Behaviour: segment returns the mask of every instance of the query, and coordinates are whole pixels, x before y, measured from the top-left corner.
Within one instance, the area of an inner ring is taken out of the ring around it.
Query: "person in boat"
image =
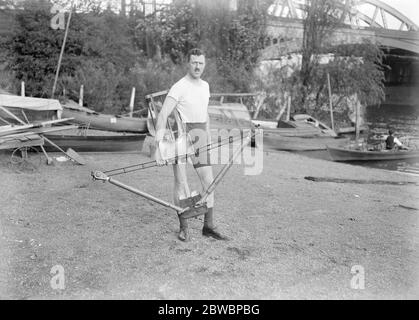
[[[187,74],[172,86],[167,95],[160,113],[157,120],[155,140],[156,146],[155,159],[160,166],[166,164],[162,157],[162,150],[160,150],[160,141],[164,140],[166,122],[169,116],[175,109],[181,120],[183,126],[190,135],[195,150],[207,146],[210,142],[210,134],[208,108],[210,93],[209,84],[200,78],[205,68],[205,54],[199,49],[193,49],[188,53],[187,60]],[[177,161],[177,164],[173,164],[174,180],[174,188],[175,204],[179,205],[180,199],[184,199],[190,197],[190,193],[186,175],[186,162]],[[198,175],[205,190],[213,181],[213,174],[212,167],[210,163],[210,155],[208,151],[200,153],[192,159],[194,168]],[[202,235],[214,238],[218,240],[227,240],[214,225],[214,194],[212,192],[207,199],[207,206],[208,210],[205,214]],[[180,226],[178,238],[183,241],[188,241],[190,238],[187,220],[179,217]]]
[[[388,136],[385,137],[386,150],[400,149],[401,150],[408,150],[409,148],[403,144],[402,144],[398,138],[394,136],[394,130],[391,129],[387,132],[389,133]]]

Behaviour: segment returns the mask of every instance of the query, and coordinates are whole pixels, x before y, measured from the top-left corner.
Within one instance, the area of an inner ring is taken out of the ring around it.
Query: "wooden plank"
[[[218,97],[222,96],[229,97],[251,97],[259,95],[259,93],[211,93],[211,97]]]
[[[149,94],[144,97],[147,99],[149,99],[161,96],[166,94],[170,91],[166,90],[163,90],[165,91],[160,91],[155,93]]]
[[[40,146],[44,144],[44,141],[40,136],[39,139],[30,140],[24,141],[14,140],[10,141],[0,144],[0,150],[13,149],[23,147],[27,147]]]
[[[20,125],[9,128],[2,130],[0,127],[0,136],[8,135],[14,132],[16,132],[32,128],[41,128],[47,126],[45,125],[61,123],[75,119],[73,118],[64,118],[66,119],[61,119],[46,121],[38,123]]]
[[[43,133],[48,133],[52,132],[69,130],[78,128],[78,125],[69,125],[67,126],[54,127],[40,128],[34,128],[33,130],[20,133],[12,134],[4,136],[1,137],[0,142],[0,143],[3,141],[12,139],[26,136],[31,135]]]

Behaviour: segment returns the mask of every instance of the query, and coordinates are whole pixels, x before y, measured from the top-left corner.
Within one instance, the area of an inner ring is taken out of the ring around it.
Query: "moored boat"
[[[399,150],[360,150],[352,149],[345,147],[336,147],[328,146],[327,149],[333,161],[378,161],[389,160],[412,159],[419,159],[419,149]]]
[[[343,145],[348,142],[348,138],[339,138],[327,136],[296,137],[292,137],[284,136],[277,132],[264,129],[263,134],[263,143],[264,149],[278,150],[285,151],[307,151],[326,150],[328,145],[337,146]]]

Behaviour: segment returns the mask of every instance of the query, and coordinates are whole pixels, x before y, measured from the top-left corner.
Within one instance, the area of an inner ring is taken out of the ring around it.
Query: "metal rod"
[[[230,158],[228,163],[224,166],[207,189],[203,194],[201,200],[197,203],[200,204],[205,203],[205,202],[207,198],[214,190],[231,167],[234,161],[237,157],[239,155],[240,155],[245,146],[248,145],[251,140],[251,134],[244,139],[244,140],[240,147],[233,154]]]
[[[173,209],[178,212],[178,214],[182,213],[185,209],[158,198],[151,195],[147,193],[134,188],[123,183],[117,180],[110,178],[108,178],[108,182],[121,188],[143,197],[152,201],[160,204],[166,207]]]
[[[146,162],[125,167],[105,171],[103,172],[109,176],[113,176],[145,169],[157,166],[157,162],[155,160]],[[197,149],[200,152],[208,152],[208,151],[222,146],[230,143],[230,138],[220,140],[222,141],[220,142],[227,141],[229,142],[220,144],[219,142],[215,143],[212,143]],[[196,152],[192,152],[174,157],[166,160],[169,162],[180,160],[186,160],[190,157],[194,156]],[[240,139],[232,140],[232,143],[239,140]]]

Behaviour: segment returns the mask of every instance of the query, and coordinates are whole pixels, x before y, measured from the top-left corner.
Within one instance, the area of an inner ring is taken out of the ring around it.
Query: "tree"
[[[51,16],[50,9],[52,5],[49,1],[43,0],[36,1],[38,2],[30,1],[23,2],[24,9],[17,12],[15,16],[17,27],[9,41],[9,46],[11,53],[11,58],[8,63],[9,67],[15,74],[16,80],[26,82],[26,90],[35,96],[49,97],[52,86],[52,80],[55,72],[63,38],[63,30],[53,30],[50,26]],[[80,62],[80,58],[83,48],[83,44],[81,39],[74,36],[76,31],[75,29],[68,38],[66,46],[66,53],[62,61],[61,72],[64,74],[74,74],[76,67]]]
[[[143,47],[149,57],[155,56],[157,52],[161,52],[163,56],[169,56],[174,63],[179,64],[183,62],[186,54],[191,48],[199,46],[204,49],[208,58],[216,62],[217,71],[225,80],[234,91],[248,91],[254,69],[258,62],[260,51],[264,43],[266,24],[266,11],[268,5],[271,1],[242,0],[238,2],[237,11],[229,11],[229,2],[224,0],[198,1],[176,0],[169,6],[154,14],[139,20],[138,26],[139,35],[142,39]]]
[[[327,73],[329,73],[332,79],[333,92],[343,99],[356,94],[364,105],[376,104],[382,101],[384,97],[383,85],[384,75],[382,64],[383,54],[377,46],[369,42],[356,45],[347,45],[333,46],[332,35],[342,26],[340,20],[342,4],[338,1],[326,0],[307,0],[307,13],[304,23],[304,29],[301,53],[301,69],[295,73],[291,80],[298,90],[294,94],[294,106],[296,112],[318,112],[328,99],[328,94],[326,85]],[[321,58],[327,62],[320,63]]]

